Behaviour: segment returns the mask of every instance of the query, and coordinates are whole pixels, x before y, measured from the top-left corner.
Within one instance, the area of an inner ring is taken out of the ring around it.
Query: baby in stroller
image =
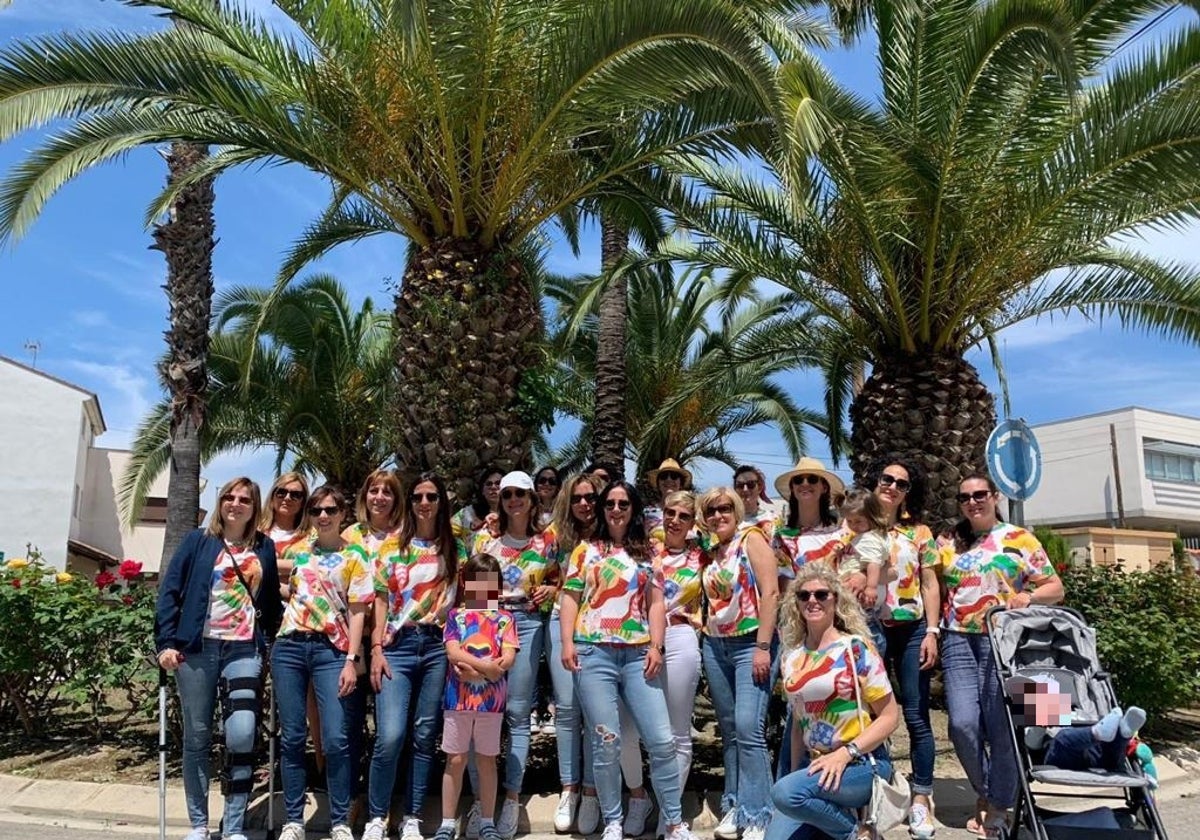
[[[1071,694],[1062,692],[1056,679],[1043,675],[1031,676],[1017,675],[1005,680],[1005,688],[1009,695],[1022,709],[1014,722],[1024,727],[1025,744],[1032,753],[1044,750],[1045,764],[1068,770],[1101,770],[1119,772],[1127,755],[1130,741],[1146,722],[1146,712],[1135,705],[1123,712],[1119,707],[1111,710],[1092,726],[1073,726]]]

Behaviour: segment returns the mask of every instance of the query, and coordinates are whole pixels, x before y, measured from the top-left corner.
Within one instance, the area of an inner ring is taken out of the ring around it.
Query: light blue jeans
[[[682,821],[680,782],[673,735],[660,675],[648,680],[643,672],[648,645],[589,644],[580,642],[575,645],[581,669],[577,676],[577,695],[581,699],[595,761],[595,781],[602,815],[605,823],[622,820],[622,792],[620,759],[622,743],[618,699],[623,700],[634,719],[649,756],[651,779],[665,824],[672,827]]]
[[[411,719],[412,760],[404,803],[405,815],[420,814],[426,795],[439,732],[443,697],[447,671],[447,661],[440,627],[430,625],[403,628],[383,653],[392,673],[391,679],[384,678],[381,691],[376,695],[376,740],[371,762],[368,789],[369,819],[386,817],[396,776],[397,765]]]
[[[353,695],[342,698],[338,696],[339,678],[345,664],[345,656],[323,635],[305,633],[280,636],[273,647],[271,661],[281,733],[281,770],[286,818],[288,822],[303,823],[306,781],[305,750],[307,730],[306,699],[311,681],[317,698],[323,748],[325,755],[331,825],[347,825],[353,773],[348,725],[357,702]]]
[[[555,715],[555,733],[559,767],[560,781],[563,786],[581,784],[589,788],[594,786],[593,759],[590,738],[583,737],[584,727],[580,705],[577,697],[575,676],[563,666],[561,659],[561,625],[558,612],[550,616],[546,638],[546,652],[554,693]]]
[[[870,802],[874,773],[868,759],[862,758],[846,766],[837,790],[823,790],[819,784],[820,774],[809,775],[807,771],[808,762],[779,780],[770,791],[776,811],[767,828],[765,840],[816,840],[827,836],[840,840],[856,840],[858,820],[857,810]],[[893,770],[885,749],[881,748],[875,752],[877,772],[885,778],[891,778]]]
[[[771,818],[771,769],[765,735],[766,716],[770,689],[770,682],[755,683],[752,671],[752,662],[755,651],[756,633],[749,633],[738,636],[724,637],[705,635],[702,646],[702,660],[722,739],[725,786],[722,802],[722,812],[737,808],[736,820],[739,827],[765,827]]]
[[[182,758],[185,796],[191,827],[196,828],[209,826],[208,804],[210,751],[220,679],[259,678],[262,664],[255,641],[222,641],[205,638],[200,652],[187,654],[175,674],[182,712],[184,733]],[[224,748],[231,754],[245,754],[253,751],[256,726],[256,712],[240,709],[224,721]],[[222,828],[226,836],[242,832],[249,793],[232,793],[225,798]],[[231,782],[251,779],[253,766],[238,764],[231,767]],[[256,691],[231,692],[231,699],[242,700],[255,697]]]
[[[943,632],[942,653],[945,698],[949,720],[949,734],[957,756],[977,796],[997,807],[1011,808],[1015,802],[1018,783],[1018,767],[1004,704],[1003,692],[986,633]]]

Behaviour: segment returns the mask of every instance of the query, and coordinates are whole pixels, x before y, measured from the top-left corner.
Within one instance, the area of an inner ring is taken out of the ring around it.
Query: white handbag
[[[873,772],[871,799],[865,809],[863,821],[881,834],[906,822],[911,805],[911,791],[907,779],[900,773],[893,771],[891,780],[883,777],[872,753],[866,755]],[[853,637],[847,644],[847,655],[849,659],[860,725],[864,731],[870,721],[860,697],[859,682],[852,649]]]

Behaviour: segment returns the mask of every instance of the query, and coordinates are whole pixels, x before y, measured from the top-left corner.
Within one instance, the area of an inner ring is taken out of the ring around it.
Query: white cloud
[[[121,448],[129,448],[137,425],[149,410],[156,390],[153,381],[139,371],[141,366],[136,367],[120,364],[109,364],[75,359],[62,361],[56,366],[78,372],[81,376],[70,377],[71,380],[97,394],[109,430],[103,437],[103,445]]]
[[[1096,324],[1079,315],[1059,316],[1025,320],[998,333],[998,344],[1001,350],[1018,350],[1043,347],[1068,341],[1082,334],[1088,333],[1096,328]]]
[[[79,310],[69,313],[68,317],[72,324],[81,327],[89,329],[112,329],[114,326],[107,313],[99,310]]]

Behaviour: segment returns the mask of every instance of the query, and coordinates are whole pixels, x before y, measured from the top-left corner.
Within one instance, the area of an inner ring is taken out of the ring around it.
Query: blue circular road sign
[[[986,460],[989,473],[1000,490],[1006,497],[1018,501],[1026,501],[1035,493],[1040,483],[1042,471],[1042,459],[1040,447],[1030,427],[1022,421],[1009,419],[998,424],[989,437],[986,448]]]

